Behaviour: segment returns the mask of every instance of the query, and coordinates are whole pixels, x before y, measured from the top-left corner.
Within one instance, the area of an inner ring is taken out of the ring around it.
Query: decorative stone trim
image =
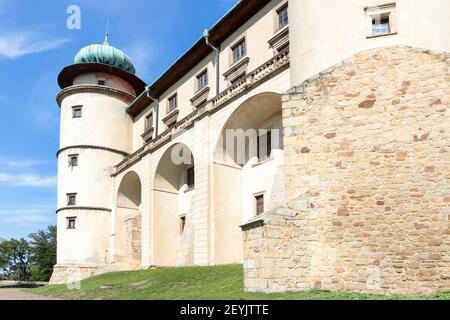
[[[62,102],[66,97],[74,94],[83,93],[93,93],[104,94],[118,98],[122,100],[127,103],[131,103],[136,97],[132,95],[121,90],[116,89],[104,86],[92,85],[75,85],[77,86],[72,86],[64,89],[59,92],[56,99],[60,108]]]
[[[195,108],[198,108],[202,106],[207,103],[210,90],[210,88],[211,87],[207,86],[194,95],[194,97],[190,99],[190,101]]]
[[[153,134],[155,129],[152,125],[151,127],[147,128],[143,134],[141,136],[146,143],[150,142],[153,138]]]
[[[112,209],[97,207],[87,207],[75,206],[73,207],[64,207],[57,210],[56,213],[57,214],[60,212],[64,211],[73,210],[79,210],[96,211],[101,211],[112,212]]]
[[[268,41],[270,47],[279,52],[288,45],[289,45],[289,26],[286,26],[286,27],[282,29],[272,38]]]
[[[246,74],[250,59],[249,57],[246,57],[237,62],[233,65],[232,65],[230,69],[223,74],[226,80],[232,83],[238,79]]]
[[[163,123],[168,127],[170,127],[176,124],[179,113],[180,112],[179,109],[177,109],[172,111],[162,119]]]
[[[119,154],[125,157],[129,156],[129,153],[125,152],[115,149],[99,146],[81,145],[77,145],[79,146],[71,146],[63,148],[58,151],[56,155],[57,157],[58,158],[61,153],[67,150],[74,149],[88,149],[101,150]]]

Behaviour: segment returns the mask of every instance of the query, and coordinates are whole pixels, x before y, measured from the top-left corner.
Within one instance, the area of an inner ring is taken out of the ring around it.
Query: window
[[[97,81],[99,82],[97,82],[99,86],[106,86],[106,80],[101,80],[103,79],[99,80]]]
[[[73,118],[81,118],[82,116],[82,108],[84,107],[80,106],[74,106],[72,109],[72,114]]]
[[[145,129],[148,129],[153,127],[153,112],[152,112],[146,116],[145,125]]]
[[[243,39],[236,45],[232,48],[233,59],[233,63],[235,63],[242,59],[242,58],[246,56],[246,44],[245,39]]]
[[[197,76],[197,90],[199,91],[203,89],[208,86],[208,75],[207,70],[206,70],[201,73],[201,74]]]
[[[388,13],[386,14],[381,14],[376,16],[372,16],[372,34],[373,36],[377,36],[389,34],[391,33],[390,22],[390,14]]]
[[[397,34],[398,32],[397,28],[396,7],[396,2],[370,7],[364,7],[366,17],[366,21],[367,27],[366,36],[368,39],[371,38]]]
[[[287,26],[289,23],[288,8],[288,4],[277,11],[278,19],[278,29],[280,30]]]
[[[256,216],[258,216],[264,213],[264,195],[260,194],[262,195],[259,195],[255,196],[256,210]]]
[[[181,216],[180,219],[180,233],[183,234],[185,230],[186,226],[186,216],[184,215],[185,216]]]
[[[193,190],[195,187],[195,172],[194,167],[190,167],[192,168],[187,169],[187,180],[188,190]]]
[[[257,149],[258,159],[261,161],[265,160],[269,158],[270,158],[272,151],[272,134],[271,130],[267,130],[269,131],[265,134],[257,137]]]
[[[177,109],[178,105],[177,107],[177,95],[175,95],[168,99],[169,103],[169,108],[168,106],[169,110],[168,111],[169,113]]]
[[[71,217],[67,218],[67,229],[73,230],[76,229],[76,217]]]
[[[78,165],[78,159],[79,155],[69,155],[69,167],[77,167]]]
[[[76,200],[77,194],[75,193],[71,193],[73,194],[67,194],[67,205],[70,206],[75,206],[76,204]]]

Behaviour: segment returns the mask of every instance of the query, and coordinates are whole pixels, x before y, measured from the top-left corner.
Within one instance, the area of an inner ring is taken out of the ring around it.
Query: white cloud
[[[43,39],[39,38],[36,34],[28,32],[23,32],[21,33],[10,34],[4,35],[0,35],[0,57],[11,59],[16,59],[23,56],[31,54],[43,52],[57,48],[70,41],[67,39]]]
[[[29,207],[24,207],[20,208],[13,208],[9,210],[5,209],[0,210],[0,220],[2,223],[11,224],[21,227],[32,228],[38,227],[40,224],[47,223],[52,223],[52,208],[36,207],[32,209]]]
[[[0,185],[5,185],[23,187],[55,187],[57,179],[56,176],[43,176],[31,174],[14,174],[0,173]]]
[[[28,168],[44,164],[48,164],[49,162],[48,161],[34,160],[10,160],[4,159],[0,157],[0,167],[6,167],[15,169],[22,168]]]

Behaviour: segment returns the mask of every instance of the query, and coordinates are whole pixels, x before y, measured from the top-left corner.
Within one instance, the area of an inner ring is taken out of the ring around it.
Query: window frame
[[[83,117],[83,105],[75,105],[77,106],[72,106],[72,118],[74,119],[78,119]]]
[[[67,221],[66,225],[66,229],[69,230],[76,230],[76,225],[77,217],[67,217],[66,220]],[[73,222],[73,225],[70,223]]]
[[[272,137],[273,139],[272,133],[272,129],[267,129],[266,128],[267,132],[263,134],[262,135],[258,134],[257,139],[257,157],[259,162],[262,162],[267,160],[271,158],[273,149],[272,146]],[[265,139],[264,140],[265,146],[265,151],[266,151],[264,155],[261,154],[261,138]]]
[[[283,3],[280,7],[276,9],[276,30],[278,31],[283,29],[288,26],[289,26],[289,10],[288,12],[289,7],[289,3],[287,2],[285,3]],[[286,21],[284,25],[282,25],[282,19],[281,21],[282,16],[280,15],[282,11],[283,11],[286,10]]]
[[[265,192],[261,192],[254,195],[254,206],[255,210],[254,211],[255,217],[261,216],[265,211]],[[259,204],[259,199],[262,199],[262,204],[260,203]],[[261,206],[262,205],[262,210],[260,213]]]
[[[199,92],[209,86],[209,78],[208,69],[206,68],[196,76],[196,92]],[[206,79],[205,83],[204,83],[202,87],[201,83],[201,80],[204,76]]]
[[[79,154],[70,154],[72,155],[68,155],[69,161],[69,167],[71,168],[80,166],[79,165]],[[76,164],[73,164],[73,159],[76,159]]]
[[[167,107],[167,114],[169,114],[178,109],[178,94],[176,93],[172,95],[168,98]],[[175,101],[175,108],[172,108],[172,101]]]
[[[366,17],[366,39],[369,39],[382,37],[396,35],[398,34],[397,23],[397,15],[396,17],[397,7],[396,2],[370,7],[365,7],[364,9]],[[374,32],[376,30],[374,22],[378,21],[382,21],[384,19],[388,19],[388,27],[389,29],[387,33],[380,33],[378,34]]]
[[[231,47],[231,64],[233,65],[237,63],[243,59],[247,56],[248,52],[247,40],[245,36],[244,37],[234,43]],[[237,60],[235,58],[235,49],[239,48],[243,43],[243,52]]]
[[[106,79],[97,78],[97,85],[102,86],[106,86],[107,84],[107,83]],[[102,82],[103,84],[100,83]]]
[[[149,112],[145,117],[145,130],[146,130],[150,129],[154,127],[154,116],[153,111]],[[151,119],[151,124],[149,120]]]
[[[77,204],[77,193],[70,193],[66,194],[67,196],[67,205],[68,207],[72,206],[76,206]],[[71,200],[73,196],[73,201],[71,201]]]

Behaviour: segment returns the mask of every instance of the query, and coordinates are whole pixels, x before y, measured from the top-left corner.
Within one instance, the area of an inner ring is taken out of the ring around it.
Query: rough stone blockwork
[[[341,291],[418,294],[450,289],[450,55],[407,47],[390,47],[363,52],[307,81],[284,97],[283,110],[283,123],[285,132],[286,179],[288,203],[257,222],[244,228],[245,265],[245,287],[250,291],[306,290],[313,288]]]

